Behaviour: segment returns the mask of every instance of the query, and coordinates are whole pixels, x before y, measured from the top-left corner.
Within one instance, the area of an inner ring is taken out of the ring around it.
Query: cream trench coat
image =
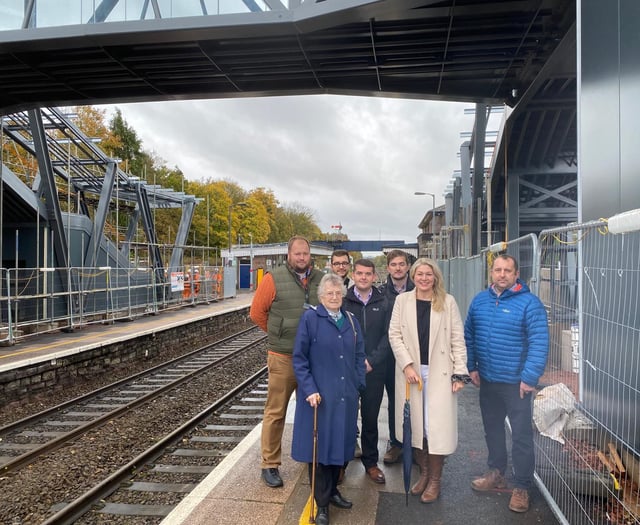
[[[457,420],[457,395],[452,392],[451,378],[453,374],[468,375],[466,349],[462,322],[457,304],[453,297],[447,293],[443,311],[439,312],[431,310],[429,345],[429,376],[427,384],[428,416],[427,440],[430,454],[447,455],[454,452],[458,443]],[[389,330],[389,340],[396,360],[395,381],[395,421],[396,437],[401,441],[402,435],[403,409],[406,395],[404,369],[409,363],[420,376],[420,352],[417,326],[416,289],[397,296],[391,318]],[[417,385],[412,384],[410,388],[412,447],[423,449],[423,392],[419,391]]]

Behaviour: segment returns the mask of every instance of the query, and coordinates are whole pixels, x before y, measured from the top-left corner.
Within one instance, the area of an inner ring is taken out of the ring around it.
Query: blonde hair
[[[411,267],[409,274],[411,279],[414,280],[415,274],[418,268],[421,266],[427,265],[432,269],[434,276],[433,294],[431,303],[433,311],[443,311],[444,309],[445,298],[447,294],[444,285],[444,278],[442,273],[436,262],[432,259],[423,257],[416,260]]]

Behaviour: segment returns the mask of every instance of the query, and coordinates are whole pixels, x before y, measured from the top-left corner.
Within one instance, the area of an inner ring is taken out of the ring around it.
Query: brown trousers
[[[267,358],[268,374],[268,384],[267,399],[265,405],[261,438],[261,449],[262,457],[261,468],[277,468],[281,463],[281,443],[289,400],[297,385],[293,369],[291,356],[269,352]]]

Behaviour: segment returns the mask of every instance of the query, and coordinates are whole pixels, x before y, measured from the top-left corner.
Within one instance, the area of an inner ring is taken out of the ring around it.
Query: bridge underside
[[[40,105],[79,105],[158,100],[324,93],[411,97],[458,101],[513,102],[512,91],[525,92],[576,18],[572,0],[471,0],[461,1],[407,0],[381,1],[359,0],[305,2],[297,8],[240,14],[86,24],[0,32],[0,112]]]
[[[475,102],[483,105],[506,104],[514,109],[497,142],[487,181],[491,196],[483,187],[483,178],[472,174],[485,172],[483,155],[473,155],[485,147],[484,129],[477,123],[472,136],[467,174],[473,186],[467,216],[453,219],[471,226],[472,240],[488,229],[510,238],[577,219],[575,4],[574,0],[405,0],[383,1],[359,0],[289,1],[290,8],[275,0],[265,2],[270,11],[231,14],[164,18],[158,8],[153,19],[113,22],[97,16],[101,7],[117,5],[119,0],[102,1],[89,23],[39,28],[25,8],[24,30],[0,31],[0,114],[42,106],[59,106],[166,100],[316,94],[341,94]],[[492,224],[487,223],[488,208],[493,208]]]

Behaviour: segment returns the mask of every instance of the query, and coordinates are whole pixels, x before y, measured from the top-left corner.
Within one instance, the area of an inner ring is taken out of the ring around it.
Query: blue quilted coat
[[[356,318],[352,316],[353,326],[346,317],[348,313],[342,310],[345,317],[340,329],[329,316],[323,304],[304,311],[299,324],[293,351],[293,366],[297,382],[296,401],[292,443],[292,458],[297,461],[311,463],[313,456],[313,409],[305,399],[311,394],[318,392],[322,399],[318,409],[317,462],[326,465],[343,465],[354,458],[357,427],[359,392],[365,388],[365,363],[364,338]]]
[[[548,325],[546,311],[542,303],[529,289],[525,283],[518,279],[515,286],[498,296],[491,287],[479,293],[473,300],[469,308],[464,330],[467,349],[467,365],[469,371],[478,371],[482,380],[492,382],[518,384],[522,381],[531,386],[536,386],[545,368],[549,345]]]

